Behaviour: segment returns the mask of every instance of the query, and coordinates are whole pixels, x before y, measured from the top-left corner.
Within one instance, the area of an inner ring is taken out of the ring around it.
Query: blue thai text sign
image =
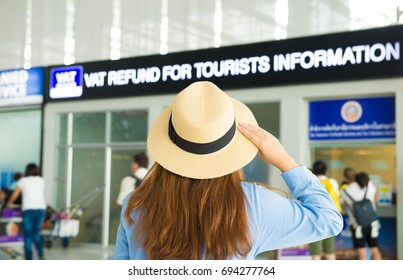
[[[378,98],[369,98],[351,99],[318,101],[311,101],[309,104],[309,140],[313,141],[320,140],[343,140],[366,139],[395,139],[395,101],[394,97],[380,97]]]

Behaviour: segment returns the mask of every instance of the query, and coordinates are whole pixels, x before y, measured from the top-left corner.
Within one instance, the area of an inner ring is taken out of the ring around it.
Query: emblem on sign
[[[348,102],[344,103],[342,107],[340,112],[343,119],[345,121],[349,123],[354,123],[358,121],[361,117],[363,112],[362,106],[356,101],[346,101]]]

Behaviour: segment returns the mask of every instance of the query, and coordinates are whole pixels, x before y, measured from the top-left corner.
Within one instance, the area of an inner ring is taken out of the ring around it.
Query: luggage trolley
[[[56,211],[52,208],[48,206],[46,210],[46,215],[45,220],[43,224],[41,233],[45,247],[50,249],[53,245],[53,240],[57,238],[62,238],[62,247],[67,248],[69,244],[69,238],[77,237],[79,234],[80,218],[85,210],[92,201],[96,198],[99,193],[103,191],[103,187],[98,187],[93,190],[82,197],[75,203],[70,206],[62,208],[60,211]]]

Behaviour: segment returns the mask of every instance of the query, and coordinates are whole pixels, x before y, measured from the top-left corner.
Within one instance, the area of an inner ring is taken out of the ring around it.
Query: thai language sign
[[[378,98],[346,99],[342,100],[318,101],[311,101],[309,104],[309,140],[341,140],[364,139],[395,139],[395,101],[394,97],[380,97]]]

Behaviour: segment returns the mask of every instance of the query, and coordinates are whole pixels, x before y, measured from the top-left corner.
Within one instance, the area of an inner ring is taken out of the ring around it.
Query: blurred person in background
[[[40,232],[45,216],[46,203],[45,200],[45,185],[44,180],[40,175],[39,167],[35,163],[31,163],[26,166],[25,176],[19,180],[7,204],[7,207],[11,207],[20,194],[22,194],[22,222],[24,241],[24,246],[25,258],[28,260],[33,260],[32,243],[34,243],[37,250],[39,260],[40,259],[44,259],[42,239]]]
[[[8,193],[9,191],[8,197],[9,195],[9,198],[12,193],[16,188],[19,182],[19,181],[22,177],[22,173],[20,172],[16,172],[14,175],[14,181],[8,188]],[[22,202],[22,195],[20,194],[14,202],[14,204],[19,204],[19,206]]]
[[[351,167],[345,167],[343,170],[343,180],[340,185],[340,195],[348,186],[348,185],[354,182],[355,182],[355,178],[356,174],[355,169]]]
[[[22,173],[18,172],[16,172],[13,177],[14,181],[12,184],[8,186],[1,190],[0,191],[0,207],[3,203],[3,205],[6,205],[9,198],[12,193],[15,189],[18,183],[18,180],[22,177]],[[21,204],[21,194],[20,194],[14,203],[17,204]]]
[[[326,163],[322,160],[318,160],[314,162],[312,169],[313,174],[315,174],[323,185],[331,197],[333,202],[340,213],[342,213],[342,208],[339,201],[339,187],[337,181],[334,179],[326,176],[328,168]],[[325,259],[330,260],[336,260],[335,247],[335,236],[331,236],[323,240],[320,240],[309,244],[310,252],[313,260],[321,260],[322,253],[326,254],[325,255]]]
[[[369,199],[371,201],[373,209],[376,210],[376,202],[378,199],[378,195],[376,187],[370,180],[368,174],[364,172],[361,172],[356,174],[355,178],[341,194],[341,202],[347,206],[347,211],[349,219],[350,229],[352,234],[354,250],[355,248],[359,260],[366,260],[367,258],[366,246],[368,245],[373,260],[381,260],[382,258],[379,246],[378,237],[381,226],[378,219],[367,225],[360,225],[355,216],[353,204],[354,201],[360,201],[365,198]]]
[[[139,187],[146,174],[148,170],[149,159],[145,153],[138,154],[134,154],[131,163],[131,171],[132,173],[128,176],[124,177],[121,182],[120,189],[117,199],[116,203],[120,206],[122,206],[123,200],[129,193],[135,190],[135,188]]]

